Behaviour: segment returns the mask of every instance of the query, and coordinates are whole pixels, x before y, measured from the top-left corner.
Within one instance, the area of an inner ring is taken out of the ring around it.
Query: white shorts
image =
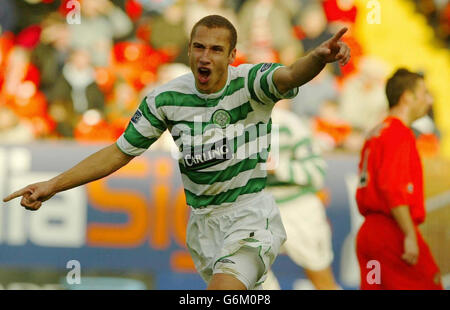
[[[272,196],[263,191],[250,199],[230,206],[212,210],[205,214],[192,209],[187,229],[187,246],[197,270],[206,283],[210,281],[213,274],[222,273],[233,275],[245,285],[247,289],[258,289],[265,279],[268,271],[278,254],[280,247],[286,240],[286,233],[283,226],[278,208]]]
[[[327,220],[325,209],[319,198],[313,194],[306,194],[295,199],[278,204],[282,220],[287,233],[287,240],[280,250],[280,253],[286,253],[294,262],[302,267],[312,271],[316,271],[324,269],[331,265],[333,258],[333,253],[331,239],[331,231],[330,226]]]

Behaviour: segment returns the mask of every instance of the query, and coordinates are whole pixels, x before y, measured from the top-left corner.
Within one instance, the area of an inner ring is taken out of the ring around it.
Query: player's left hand
[[[415,265],[417,263],[419,254],[419,249],[417,240],[415,235],[406,235],[404,241],[404,252],[402,256],[402,259],[407,263],[411,265]]]
[[[330,39],[324,42],[313,51],[314,55],[320,59],[324,63],[329,63],[339,61],[340,65],[343,66],[348,63],[351,57],[351,52],[349,46],[340,40],[343,35],[347,32],[348,28],[344,27]]]

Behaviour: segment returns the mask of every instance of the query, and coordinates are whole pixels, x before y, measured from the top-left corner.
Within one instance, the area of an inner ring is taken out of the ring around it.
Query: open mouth
[[[211,70],[209,68],[201,67],[199,68],[198,69],[198,76],[199,82],[203,84],[208,82],[210,78]]]

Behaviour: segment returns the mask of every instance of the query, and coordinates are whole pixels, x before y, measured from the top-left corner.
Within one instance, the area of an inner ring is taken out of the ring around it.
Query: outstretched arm
[[[347,32],[347,28],[343,28],[331,38],[327,41],[326,41],[312,51],[307,55],[297,60],[295,63],[288,67],[281,68],[275,72],[273,77],[275,85],[280,93],[283,94],[293,88],[298,87],[308,82],[321,72],[327,63],[338,61],[341,65],[345,65],[350,60],[350,48],[343,42],[339,41],[342,36]]]
[[[47,181],[31,184],[11,194],[3,199],[4,202],[22,196],[21,205],[29,210],[36,210],[40,208],[43,202],[49,199],[54,195],[59,192],[73,188],[104,177],[112,173],[128,163],[133,157],[122,152],[115,143],[91,155],[70,169],[62,173],[54,178]]]

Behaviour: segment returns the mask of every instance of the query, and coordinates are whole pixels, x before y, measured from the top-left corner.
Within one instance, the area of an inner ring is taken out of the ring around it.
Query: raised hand
[[[346,32],[347,32],[348,28],[344,27],[338,32],[330,39],[324,42],[318,47],[314,51],[315,56],[319,58],[322,62],[327,63],[336,62],[334,61],[339,61],[340,65],[344,66],[349,61],[351,56],[350,49],[346,43],[339,41]]]

